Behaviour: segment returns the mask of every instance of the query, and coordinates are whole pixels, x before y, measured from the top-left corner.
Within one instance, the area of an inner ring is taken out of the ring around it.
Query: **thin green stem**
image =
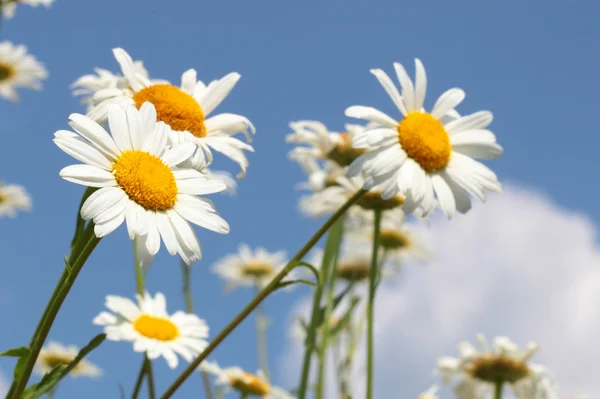
[[[367,191],[365,190],[359,190],[356,194],[351,197],[345,204],[340,207],[307,242],[289,262],[257,296],[216,336],[203,352],[193,361],[188,366],[176,380],[171,385],[161,397],[161,399],[166,399],[172,396],[183,383],[194,371],[206,357],[208,357],[221,342],[257,307],[279,284],[297,264],[313,247],[327,231],[346,211],[356,201]]]
[[[257,339],[258,359],[259,367],[269,379],[268,357],[267,334],[268,320],[265,313],[264,308],[261,303],[256,307],[255,320]],[[260,294],[260,286],[256,283],[255,288],[256,295]]]
[[[329,343],[329,329],[331,316],[333,308],[335,285],[336,271],[340,245],[343,235],[343,218],[340,218],[331,229],[332,241],[332,247],[330,250],[334,253],[330,263],[332,264],[327,268],[327,272],[326,279],[322,281],[327,284],[327,293],[325,311],[320,330],[321,339],[318,351],[318,357],[319,363],[317,376],[316,395],[316,399],[323,399],[325,387],[325,376],[327,356],[326,356]]]
[[[187,313],[194,313],[193,304],[193,300],[191,290],[191,267],[186,264],[182,259],[181,261],[181,266],[183,282],[182,287],[183,295],[185,300],[186,310]],[[201,371],[201,376],[206,399],[213,399],[213,395],[211,387],[209,375],[205,371]]]
[[[502,399],[503,385],[503,381],[499,381],[495,383],[495,388],[494,399]]]
[[[145,366],[146,362],[146,358],[144,358],[140,367],[140,370],[136,379],[133,392],[131,398],[133,399],[137,399],[139,395],[146,369]]]
[[[367,361],[367,386],[366,399],[373,399],[374,380],[374,306],[377,283],[379,265],[377,259],[379,251],[380,238],[381,210],[375,210],[374,227],[374,236],[373,243],[372,260],[369,273],[369,292],[367,312],[368,312]]]
[[[151,360],[147,357],[146,358],[146,377],[148,385],[148,387],[149,399],[155,399],[156,397],[155,385],[154,383],[153,368]]]
[[[137,255],[136,246],[138,237],[134,237],[133,242],[134,264],[134,272],[136,283],[136,291],[138,294],[143,296],[145,290],[144,271],[140,265]]]
[[[83,266],[101,239],[96,237],[94,233],[94,225],[91,221],[85,230],[81,239],[81,245],[76,245],[77,249],[72,252],[68,260],[70,272],[66,266],[65,269],[67,275],[61,285],[62,277],[56,287],[55,292],[52,296],[36,328],[30,349],[30,354],[22,375],[15,387],[10,398],[16,399],[21,398],[22,394],[25,389],[40,351],[47,337],[51,327],[61,307]]]

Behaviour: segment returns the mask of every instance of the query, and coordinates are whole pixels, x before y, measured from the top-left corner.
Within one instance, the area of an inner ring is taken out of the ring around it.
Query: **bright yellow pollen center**
[[[239,392],[245,395],[252,395],[261,397],[265,396],[269,393],[270,387],[268,383],[259,377],[248,373],[244,373],[244,378],[234,377],[230,377],[230,382],[233,388]]]
[[[146,152],[140,150],[124,151],[119,158],[113,164],[113,173],[118,184],[126,193],[131,199],[146,209],[154,211],[164,211],[172,208],[176,201],[178,190],[174,175],[169,167],[159,158]]]
[[[397,126],[400,143],[408,156],[414,160],[424,169],[430,172],[444,168],[448,163],[450,159],[452,149],[449,136],[441,122],[428,113],[412,112],[407,115]]]
[[[179,336],[179,331],[176,325],[167,319],[146,315],[142,315],[137,318],[133,324],[133,328],[138,332],[144,336],[150,338],[162,341],[171,341],[175,339]]]
[[[0,82],[7,80],[14,76],[16,71],[12,65],[1,62],[0,63]]]
[[[198,103],[192,96],[178,88],[169,84],[157,84],[143,89],[135,93],[132,97],[138,110],[146,102],[150,102],[155,106],[157,114],[157,120],[162,121],[169,125],[175,131],[188,131],[197,137],[206,137],[205,115],[201,107]]]
[[[272,274],[273,270],[273,266],[270,264],[264,263],[257,261],[253,261],[243,266],[242,271],[243,274],[249,277],[253,277],[258,278],[268,275]]]
[[[358,281],[366,279],[369,275],[370,265],[365,262],[355,261],[338,265],[336,272],[336,277],[349,281]]]

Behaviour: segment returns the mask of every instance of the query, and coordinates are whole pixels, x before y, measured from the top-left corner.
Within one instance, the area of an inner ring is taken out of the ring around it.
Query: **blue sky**
[[[213,196],[219,211],[232,226],[228,237],[199,230],[205,259],[192,267],[196,310],[216,334],[252,296],[250,290],[224,295],[224,284],[209,272],[214,260],[236,249],[240,242],[295,252],[319,225],[296,212],[297,194],[293,185],[303,178],[299,168],[287,160],[288,145],[284,141],[290,120],[319,119],[334,130],[343,129],[345,108],[354,104],[373,105],[395,116],[397,111],[368,69],[381,68],[390,72],[394,61],[403,62],[411,72],[414,56],[423,60],[429,76],[427,107],[447,88],[459,86],[468,94],[459,110],[464,114],[487,108],[496,116],[491,126],[506,154],[492,165],[502,181],[515,181],[549,195],[560,206],[585,213],[597,224],[600,214],[596,204],[600,193],[595,183],[598,168],[600,68],[598,2],[490,2],[468,1],[444,2],[278,2],[217,2],[134,0],[75,1],[58,0],[51,9],[20,7],[15,18],[3,23],[0,38],[27,45],[32,53],[47,66],[50,74],[42,93],[23,92],[20,104],[0,103],[3,154],[0,158],[0,179],[26,186],[33,198],[35,211],[0,221],[0,255],[3,271],[0,281],[1,347],[6,348],[25,344],[61,271],[63,255],[67,252],[82,188],[61,180],[57,171],[74,161],[51,143],[54,131],[67,128],[68,114],[84,110],[71,95],[67,85],[96,66],[118,71],[110,49],[121,46],[146,65],[152,76],[178,82],[182,72],[194,66],[202,80],[209,81],[236,70],[243,77],[218,111],[246,115],[258,128],[248,174],[240,183],[237,196]],[[103,307],[105,294],[134,295],[131,244],[123,227],[104,240],[86,265],[50,333],[50,339],[82,345],[101,330],[90,321]],[[62,385],[59,396],[103,398],[116,396],[121,383],[129,393],[141,359],[126,343],[107,343],[90,358],[107,372],[99,382],[71,381]],[[184,307],[178,260],[162,252],[148,274],[148,289],[166,293],[170,312]],[[286,346],[288,309],[309,290],[301,287],[291,294],[280,293],[266,302],[267,312],[275,318],[270,334],[271,364],[276,365]],[[222,365],[239,365],[256,369],[253,320],[246,321],[214,354]],[[159,392],[176,376],[160,360],[156,366]],[[197,379],[185,385],[180,397],[197,397],[200,385]],[[237,171],[232,162],[219,156],[213,168]],[[10,376],[12,362],[2,359],[0,369]],[[284,379],[283,370],[274,370],[275,382]]]

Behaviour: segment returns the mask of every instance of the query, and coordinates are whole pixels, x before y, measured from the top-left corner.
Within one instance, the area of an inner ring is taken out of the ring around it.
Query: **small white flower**
[[[223,278],[227,283],[227,290],[233,289],[239,286],[253,286],[261,288],[265,286],[285,267],[287,262],[285,251],[270,252],[264,248],[256,248],[254,251],[245,244],[240,244],[238,253],[228,255],[218,260],[213,267],[213,271]]]
[[[6,185],[0,182],[0,219],[4,216],[15,217],[18,211],[30,211],[32,208],[32,202],[30,197],[24,187],[12,184]]]
[[[75,359],[79,352],[79,348],[73,345],[65,346],[57,342],[51,341],[42,348],[35,364],[35,371],[42,376],[49,372],[55,367],[59,365],[67,365]],[[82,359],[72,370],[69,375],[73,377],[97,377],[102,374],[102,370],[90,362],[84,359]]]
[[[142,296],[136,294],[137,304],[127,298],[116,296],[107,296],[105,305],[112,313],[102,312],[93,320],[94,324],[103,326],[108,339],[114,341],[124,341],[133,343],[134,352],[146,352],[149,359],[155,359],[161,356],[165,359],[170,368],[176,368],[178,364],[177,353],[187,361],[190,362],[206,348],[209,329],[206,323],[194,314],[178,311],[171,315],[167,312],[166,299],[162,293],[156,293],[153,299],[147,292]]]
[[[42,5],[47,8],[51,6],[54,0],[0,0],[0,4],[2,15],[8,19],[10,19],[14,17],[17,5],[18,4],[26,4],[35,7]]]
[[[417,398],[418,399],[439,399],[439,397],[437,394],[438,390],[439,390],[437,386],[435,386],[435,385],[431,387],[426,391],[420,394]]]
[[[156,112],[152,103],[145,103],[139,111],[131,106],[126,109],[116,105],[109,107],[108,123],[111,134],[94,121],[82,115],[72,113],[70,125],[77,133],[62,130],[55,133],[54,141],[63,151],[84,163],[67,167],[61,170],[60,176],[71,182],[99,189],[88,198],[81,208],[81,217],[85,220],[94,219],[96,237],[105,237],[126,221],[130,239],[136,238],[136,248],[140,264],[144,267],[150,265],[161,244],[161,237],[170,255],[179,254],[188,265],[201,258],[201,249],[194,231],[189,222],[219,233],[229,233],[229,225],[217,213],[211,201],[196,196],[224,191],[226,187],[222,181],[208,179],[201,173],[193,169],[175,167],[191,156],[194,151],[192,143],[171,148],[167,147],[169,128],[165,123],[156,121]]]
[[[33,56],[27,53],[27,47],[23,45],[15,45],[7,40],[0,42],[0,96],[11,101],[18,101],[19,97],[17,93],[16,89],[22,87],[40,91],[42,87],[41,81],[47,78],[48,74],[43,65]]]
[[[92,99],[92,106],[87,116],[99,123],[104,123],[108,116],[108,104],[135,105],[138,109],[146,102],[153,103],[157,111],[157,119],[170,126],[172,132],[170,137],[174,144],[185,142],[195,144],[196,150],[185,166],[190,166],[198,170],[202,170],[213,161],[211,149],[221,153],[240,165],[241,171],[238,176],[243,176],[248,166],[248,161],[242,150],[253,151],[251,146],[233,137],[236,133],[243,133],[250,142],[250,133],[255,134],[255,128],[248,119],[242,116],[228,113],[219,114],[206,119],[227,96],[240,78],[239,74],[231,73],[220,79],[212,81],[207,85],[198,80],[194,69],[190,69],[182,74],[180,87],[165,83],[156,83],[137,71],[134,62],[125,50],[117,48],[112,51],[120,65],[128,87],[102,89],[96,92]]]
[[[374,148],[359,158],[349,167],[349,175],[365,174],[365,189],[381,186],[384,199],[399,194],[406,196],[405,210],[408,214],[420,206],[427,215],[433,208],[436,196],[443,211],[449,219],[458,211],[465,214],[471,207],[470,195],[485,201],[485,191],[501,192],[502,188],[495,173],[472,158],[491,159],[499,158],[503,151],[492,132],[486,129],[492,121],[492,112],[484,111],[460,117],[454,109],[464,100],[465,94],[461,89],[455,88],[448,90],[439,97],[431,112],[426,112],[423,107],[427,83],[425,70],[421,62],[416,58],[416,78],[414,84],[401,64],[394,65],[402,90],[401,95],[387,74],[379,69],[371,70],[404,117],[399,121],[374,108],[362,106],[352,106],[345,111],[347,116],[371,121],[381,125],[355,135],[353,142],[354,148]]]
[[[271,385],[263,372],[259,370],[256,374],[249,373],[238,367],[220,368],[216,362],[205,361],[199,366],[199,370],[216,376],[216,384],[226,387],[228,390],[237,392],[244,396],[253,396],[268,399],[294,399],[293,396],[281,388]]]

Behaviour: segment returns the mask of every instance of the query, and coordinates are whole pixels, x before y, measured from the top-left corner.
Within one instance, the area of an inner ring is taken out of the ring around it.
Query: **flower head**
[[[203,351],[208,344],[206,340],[209,330],[207,324],[196,315],[180,311],[171,315],[167,312],[165,296],[157,292],[153,298],[147,291],[143,296],[136,295],[137,303],[123,297],[111,296],[106,297],[106,306],[112,313],[102,312],[93,320],[94,324],[103,326],[108,339],[114,341],[125,341],[133,343],[133,349],[137,352],[145,352],[150,359],[155,359],[161,356],[166,360],[170,368],[175,368],[178,364],[177,353],[189,362],[196,356]]]
[[[435,385],[431,387],[426,391],[420,394],[417,398],[418,399],[439,399],[439,397],[437,394],[438,390],[439,390],[437,386],[435,386]]]
[[[18,4],[26,4],[35,7],[42,5],[48,8],[55,0],[0,0],[0,7],[2,12],[2,16],[5,16],[8,20],[14,17],[17,5]]]
[[[36,372],[43,376],[55,367],[59,365],[67,365],[75,359],[79,352],[79,348],[73,345],[65,346],[57,342],[50,342],[42,348],[36,361],[35,368]],[[87,360],[82,359],[72,370],[69,375],[73,377],[78,377],[82,376],[87,377],[97,377],[102,374],[102,370]]]
[[[262,288],[272,280],[275,275],[277,275],[286,264],[286,254],[284,251],[270,252],[264,248],[257,248],[253,250],[245,244],[240,244],[238,253],[228,255],[222,258],[215,263],[213,270],[228,283],[228,289],[232,289],[238,286],[254,286]]]
[[[0,44],[0,97],[16,102],[19,98],[16,89],[22,87],[40,91],[42,88],[41,80],[47,78],[48,74],[43,65],[37,61],[35,57],[27,53],[27,47],[23,45],[14,45],[8,41],[2,41]]]
[[[14,185],[12,184],[6,185],[0,182],[0,218],[4,216],[15,217],[18,210],[25,211],[31,210],[32,206],[31,199],[25,188],[19,185]]]
[[[220,180],[209,180],[201,173],[193,169],[175,167],[191,156],[195,146],[189,144],[167,147],[169,128],[162,122],[156,122],[156,112],[152,103],[147,103],[138,110],[134,107],[123,108],[115,105],[110,106],[108,119],[111,135],[94,121],[82,115],[72,113],[70,125],[77,133],[62,130],[55,133],[54,142],[65,152],[84,163],[65,167],[59,174],[66,180],[86,186],[100,188],[86,200],[81,209],[81,217],[85,220],[94,220],[96,237],[106,236],[126,221],[130,239],[136,238],[138,258],[143,267],[149,265],[160,247],[161,238],[171,256],[178,253],[186,263],[190,264],[201,258],[201,250],[195,234],[188,221],[218,233],[227,233],[230,227],[216,212],[212,203],[196,196],[223,191],[227,187]]]
[[[482,111],[462,117],[454,110],[466,96],[461,89],[455,88],[448,90],[439,97],[431,112],[426,112],[423,107],[426,89],[426,74],[422,63],[416,59],[416,78],[414,84],[401,64],[394,65],[402,90],[401,95],[392,81],[384,71],[377,69],[371,70],[404,117],[399,122],[373,107],[353,106],[346,110],[346,116],[372,121],[380,125],[355,135],[353,142],[354,148],[373,148],[359,158],[349,167],[349,175],[365,174],[365,189],[382,186],[382,194],[386,199],[401,193],[406,199],[405,210],[408,214],[420,206],[426,214],[433,210],[435,197],[446,215],[451,218],[457,210],[462,213],[467,212],[471,206],[469,194],[485,202],[485,191],[500,192],[502,188],[495,173],[472,158],[491,159],[499,158],[503,151],[492,132],[486,129],[492,121],[492,114],[488,111]]]
[[[243,150],[254,151],[251,146],[233,137],[236,133],[243,133],[250,142],[250,134],[255,132],[254,126],[243,116],[226,113],[209,117],[215,108],[224,100],[240,78],[239,74],[231,73],[220,79],[212,81],[207,85],[197,79],[196,70],[190,69],[183,74],[180,87],[164,82],[158,83],[136,70],[134,62],[125,50],[117,48],[112,51],[120,65],[127,86],[98,90],[92,99],[92,105],[87,116],[99,123],[104,123],[108,116],[108,104],[130,104],[140,109],[145,102],[151,102],[156,110],[157,120],[166,123],[171,129],[170,139],[176,144],[183,142],[194,144],[195,148],[193,155],[186,162],[185,166],[201,170],[212,162],[212,150],[219,152],[238,163],[242,169],[239,176],[243,176],[248,166]]]
[[[199,367],[200,370],[213,375],[217,377],[216,382],[219,385],[226,386],[229,390],[237,392],[244,396],[253,396],[268,399],[293,399],[293,396],[288,393],[283,389],[271,385],[263,372],[259,370],[256,374],[249,373],[238,367],[220,368],[216,362],[204,361]]]

